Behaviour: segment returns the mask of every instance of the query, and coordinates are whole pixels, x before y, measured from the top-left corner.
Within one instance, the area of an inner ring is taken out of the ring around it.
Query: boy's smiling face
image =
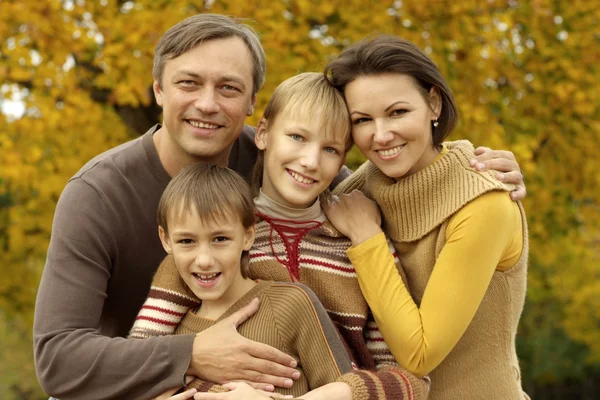
[[[262,191],[271,199],[285,206],[293,208],[306,208],[313,204],[319,195],[325,191],[338,173],[345,160],[346,140],[346,135],[334,131],[335,126],[326,126],[318,115],[311,118],[302,118],[298,116],[299,112],[289,113],[284,111],[272,121],[261,121],[258,127],[255,139],[257,147],[264,151],[264,162]]]
[[[211,308],[226,309],[238,300],[240,293],[246,293],[243,289],[246,280],[241,275],[241,261],[242,251],[251,249],[254,239],[254,226],[246,230],[237,216],[209,219],[201,219],[193,206],[192,209],[181,213],[172,213],[168,219],[168,234],[159,226],[159,234],[166,251],[172,255],[180,275],[187,285],[202,302],[203,307],[207,306]]]

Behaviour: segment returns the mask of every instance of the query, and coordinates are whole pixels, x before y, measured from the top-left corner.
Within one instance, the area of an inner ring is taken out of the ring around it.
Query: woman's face
[[[393,73],[361,76],[347,85],[344,91],[352,122],[352,135],[355,143],[364,155],[387,176],[397,179],[410,175],[422,169],[433,161],[438,152],[433,146],[431,124],[439,115],[440,105],[439,97],[435,89],[430,93],[431,103],[425,98],[412,77],[408,75]]]

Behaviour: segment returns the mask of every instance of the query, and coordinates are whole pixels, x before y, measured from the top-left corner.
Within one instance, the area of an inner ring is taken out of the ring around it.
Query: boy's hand
[[[298,379],[300,374],[295,368],[297,363],[294,358],[268,345],[252,341],[240,335],[237,331],[237,327],[255,313],[258,309],[259,299],[254,299],[250,304],[206,330],[197,334],[193,344],[192,359],[187,373],[198,377],[204,380],[221,384],[233,381],[244,381],[249,383],[252,387],[268,391],[274,391],[274,386],[283,387],[291,387],[294,379]]]
[[[283,395],[276,393],[271,393],[260,390],[256,390],[249,385],[243,382],[233,382],[222,385],[231,391],[227,392],[221,393],[198,393],[194,396],[194,400],[264,400],[279,399],[294,398],[290,395]]]
[[[511,151],[501,150],[492,150],[489,148],[481,146],[475,149],[475,153],[476,157],[470,161],[470,165],[478,171],[489,170],[499,171],[496,175],[497,179],[503,182],[516,185],[515,189],[511,194],[511,198],[515,201],[522,200],[526,195],[526,189],[522,172],[514,155]]]

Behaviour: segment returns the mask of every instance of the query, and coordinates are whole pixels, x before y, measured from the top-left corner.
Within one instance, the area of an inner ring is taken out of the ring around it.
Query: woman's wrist
[[[353,247],[355,247],[375,236],[383,232],[380,226],[373,222],[369,224],[365,225],[360,229],[358,229],[352,233],[349,238],[350,238]]]

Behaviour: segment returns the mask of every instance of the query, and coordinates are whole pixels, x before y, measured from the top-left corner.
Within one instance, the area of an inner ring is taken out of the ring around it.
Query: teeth
[[[307,178],[293,171],[290,171],[290,173],[294,179],[302,183],[307,184],[311,184],[315,182],[314,180]]]
[[[378,153],[383,156],[386,157],[392,156],[400,152],[400,150],[405,146],[403,145],[399,146],[398,146],[391,149],[383,150],[378,150]]]
[[[189,119],[189,123],[193,126],[199,128],[210,129],[214,129],[218,128],[218,125],[201,122],[190,120]]]
[[[199,278],[199,279],[209,281],[213,279],[219,275],[219,273],[216,273],[208,275],[204,275],[196,273],[193,274],[193,275]]]

